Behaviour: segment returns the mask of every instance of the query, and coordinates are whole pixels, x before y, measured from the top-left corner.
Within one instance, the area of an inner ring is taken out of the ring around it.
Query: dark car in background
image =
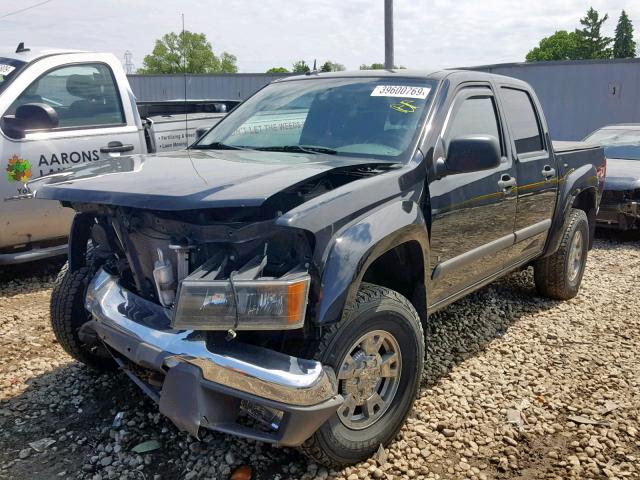
[[[607,125],[585,137],[585,142],[600,144],[604,146],[607,160],[606,173],[606,179],[604,183],[604,189],[597,221],[597,226],[623,230],[640,229],[640,124]]]

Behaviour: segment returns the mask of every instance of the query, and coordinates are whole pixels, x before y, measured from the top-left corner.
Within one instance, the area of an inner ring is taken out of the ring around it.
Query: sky
[[[185,14],[185,29],[205,33],[216,54],[225,51],[237,55],[239,72],[263,72],[274,65],[290,68],[294,61],[304,58],[311,66],[315,58],[320,66],[326,59],[356,70],[362,63],[384,62],[384,0],[171,0],[50,0],[43,4],[43,0],[0,0],[0,46],[14,48],[22,40],[28,45],[110,52],[123,59],[125,50],[131,50],[135,67],[141,67],[146,54],[150,53],[156,40],[166,33],[181,30],[181,13]],[[603,32],[611,37],[621,10],[625,9],[634,23],[640,26],[640,2],[610,0],[585,2],[570,0],[507,1],[502,0],[394,0],[395,63],[410,68],[437,68],[523,61],[527,52],[543,38],[561,29],[572,30],[579,26],[579,20],[590,6],[610,15]],[[2,16],[32,6],[36,7],[12,15]]]

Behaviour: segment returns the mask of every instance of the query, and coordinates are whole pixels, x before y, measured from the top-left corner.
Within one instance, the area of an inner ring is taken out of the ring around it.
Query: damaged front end
[[[263,219],[252,209],[197,212],[167,212],[76,203],[77,216],[72,229],[73,263],[89,257],[100,269],[87,289],[86,306],[93,319],[81,328],[80,336],[88,342],[100,342],[109,350],[126,373],[159,404],[160,411],[181,428],[196,436],[202,427],[287,446],[299,445],[334,413],[342,401],[333,369],[318,362],[296,356],[314,332],[306,318],[318,297],[316,276],[312,264],[313,239],[301,229],[277,226],[274,219]],[[88,251],[77,254],[85,244],[90,246]]]
[[[640,228],[640,188],[633,190],[605,190],[603,194],[597,218],[597,223],[598,227],[611,228],[622,230],[630,230]]]
[[[78,167],[37,187],[37,197],[61,202],[77,211],[69,237],[69,272],[76,272],[88,263],[96,274],[88,286],[85,305],[92,319],[79,330],[80,341],[91,348],[106,348],[130,377],[160,405],[160,410],[181,428],[197,436],[200,426],[290,447],[302,443],[337,410],[342,401],[333,369],[310,358],[309,347],[317,344],[321,331],[316,320],[322,313],[321,282],[322,258],[334,231],[381,200],[398,195],[399,180],[382,182],[385,173],[401,177],[398,163],[356,160],[338,156],[237,150],[225,152],[198,152],[105,160],[98,165]],[[336,212],[330,200],[342,199],[343,211]]]

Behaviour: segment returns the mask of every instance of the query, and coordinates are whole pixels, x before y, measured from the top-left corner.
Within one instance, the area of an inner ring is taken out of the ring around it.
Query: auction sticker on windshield
[[[10,65],[4,64],[0,64],[0,75],[5,76],[12,72],[15,68],[15,67]]]
[[[431,88],[415,86],[379,85],[375,87],[370,96],[400,97],[407,98],[412,98],[425,99],[428,95]]]

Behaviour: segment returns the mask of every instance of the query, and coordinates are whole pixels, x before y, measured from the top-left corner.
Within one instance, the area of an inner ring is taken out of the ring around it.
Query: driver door
[[[451,139],[462,136],[479,135],[490,135],[498,140],[501,150],[501,160],[499,165],[492,169],[446,175],[430,183],[432,222],[431,236],[432,280],[432,304],[443,302],[506,267],[509,263],[507,253],[513,244],[516,207],[515,170],[511,159],[506,153],[505,131],[492,90],[487,86],[474,86],[459,90],[449,108],[440,138],[446,162],[446,152]]]
[[[138,127],[132,122],[127,122],[118,86],[110,67],[104,63],[88,62],[61,65],[51,68],[40,75],[18,94],[2,115],[13,115],[19,106],[27,104],[46,104],[54,110],[58,125],[53,128],[24,131],[23,139],[3,126],[3,137],[0,143],[0,156],[3,167],[2,192],[4,198],[30,193],[24,184],[28,181],[76,165],[97,161],[114,155],[140,153],[143,147]],[[62,207],[55,202],[31,199],[5,203],[3,228],[0,234],[0,246],[31,245],[42,241],[62,243],[68,234],[73,211]]]

